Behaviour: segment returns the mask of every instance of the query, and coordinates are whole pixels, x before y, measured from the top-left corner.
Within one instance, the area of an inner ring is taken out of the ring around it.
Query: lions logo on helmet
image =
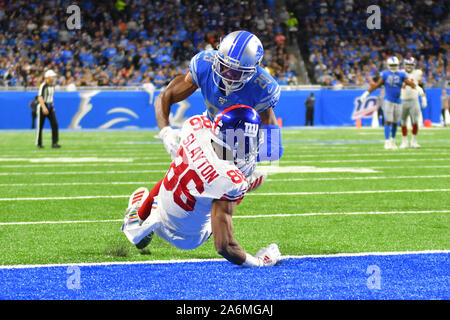
[[[212,66],[213,72],[213,79],[216,86],[227,92],[232,92],[240,90],[256,73],[256,69],[262,59],[264,52],[263,47],[259,39],[252,33],[245,31],[236,31],[227,35],[220,43],[214,58],[214,62]]]

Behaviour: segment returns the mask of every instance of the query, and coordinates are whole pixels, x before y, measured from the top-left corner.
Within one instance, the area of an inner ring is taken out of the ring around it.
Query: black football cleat
[[[140,241],[140,242],[136,244],[136,248],[141,250],[148,246],[152,240],[152,239],[154,235],[154,231],[152,231]]]
[[[52,144],[52,148],[61,148],[61,145],[60,145],[56,143],[54,144]]]

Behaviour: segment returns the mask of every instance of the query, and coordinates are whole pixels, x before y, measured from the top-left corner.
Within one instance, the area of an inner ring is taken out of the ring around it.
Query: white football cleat
[[[144,201],[148,197],[149,193],[148,189],[144,187],[140,187],[135,190],[132,194],[129,199],[128,206],[125,213],[124,223],[122,226],[122,231],[126,228],[130,228],[137,227],[141,225],[143,221],[138,217],[138,211]]]
[[[391,148],[391,141],[389,140],[385,140],[384,149],[386,150],[390,150]]]
[[[391,150],[398,150],[398,149],[397,145],[396,145],[394,140],[392,138],[390,141],[391,146]]]
[[[420,148],[420,146],[417,142],[413,141],[415,142],[411,142],[411,147],[414,148]]]
[[[408,148],[408,141],[403,141],[399,148],[402,149]]]

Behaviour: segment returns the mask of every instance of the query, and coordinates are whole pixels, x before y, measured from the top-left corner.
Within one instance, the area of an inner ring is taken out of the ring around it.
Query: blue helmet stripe
[[[237,41],[243,33],[244,32],[239,32],[235,39],[234,40],[227,54],[229,57],[231,53],[234,49]]]
[[[250,40],[253,36],[251,33],[250,36],[247,38],[242,46],[240,53],[239,51],[238,60],[240,60],[242,56],[242,55],[244,52],[246,47]]]
[[[233,44],[234,45],[232,51],[231,49],[228,55],[230,57],[234,59],[239,60],[239,55],[242,54],[244,48],[248,42],[248,40],[254,35],[246,31],[242,31],[236,38]]]

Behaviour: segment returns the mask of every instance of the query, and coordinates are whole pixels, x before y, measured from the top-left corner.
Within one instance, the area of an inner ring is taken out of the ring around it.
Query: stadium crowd
[[[257,35],[261,40],[265,48],[264,64],[281,84],[292,83],[295,73],[296,55],[286,55],[286,24],[276,16],[273,0],[246,1],[234,0],[191,0],[145,1],[141,0],[81,1],[50,0],[0,1],[0,86],[38,86],[45,71],[50,68],[58,72],[57,84],[61,86],[136,86],[150,82],[159,88],[165,85],[177,74],[185,71],[191,58],[201,50],[216,48],[221,38],[231,31],[245,29]],[[67,6],[77,4],[81,10],[81,28],[70,30],[66,27],[66,20],[71,15],[66,12]]]
[[[417,67],[423,69],[425,87],[439,86],[448,81],[450,73],[449,54],[450,30],[448,20],[448,1],[442,0],[409,1],[377,0],[341,0],[327,1],[307,0],[303,1],[287,0],[286,5],[289,10],[295,12],[299,22],[299,41],[305,61],[309,66],[309,73],[314,83],[325,85],[367,85],[368,81],[377,77],[380,70],[386,67],[383,64],[387,57],[394,54],[401,60],[412,55],[417,61]],[[381,29],[369,29],[366,24],[369,16],[366,9],[371,5],[378,5],[380,9],[380,15]]]

